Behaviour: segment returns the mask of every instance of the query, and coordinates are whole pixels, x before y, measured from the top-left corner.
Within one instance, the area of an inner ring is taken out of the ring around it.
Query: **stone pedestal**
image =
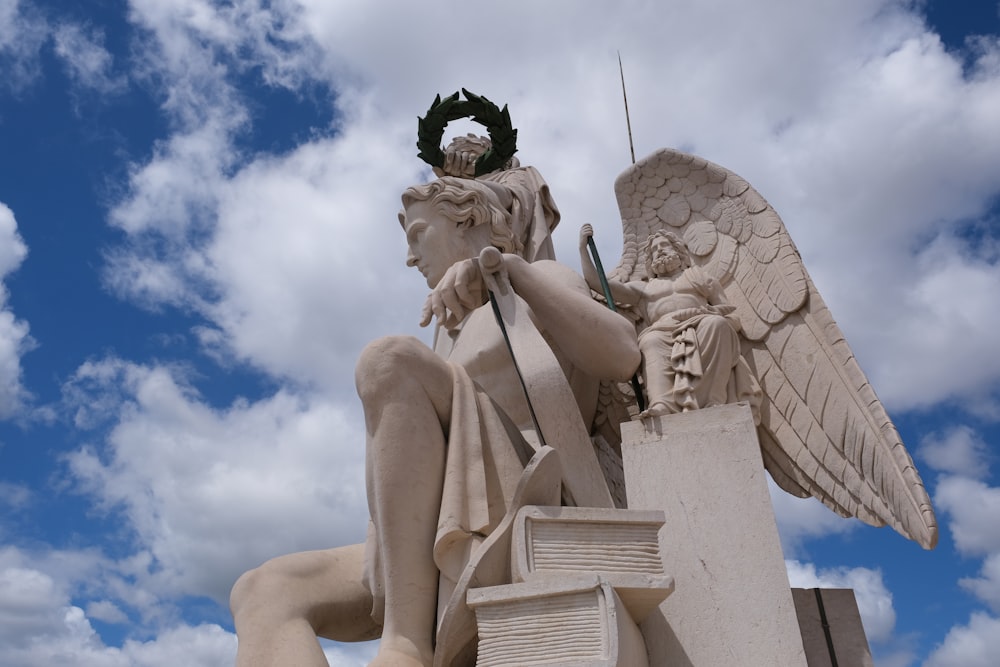
[[[784,667],[806,667],[806,660],[751,413],[747,405],[736,404],[623,424],[622,445],[629,509],[663,510],[666,520],[660,540],[665,569],[675,577],[675,591],[641,625],[652,665],[691,667],[780,665]]]

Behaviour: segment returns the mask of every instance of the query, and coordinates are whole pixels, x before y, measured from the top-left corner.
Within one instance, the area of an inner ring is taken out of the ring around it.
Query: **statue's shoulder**
[[[546,279],[557,283],[583,292],[589,295],[590,290],[583,278],[579,273],[572,268],[555,260],[544,259],[532,262],[532,266],[536,268]]]

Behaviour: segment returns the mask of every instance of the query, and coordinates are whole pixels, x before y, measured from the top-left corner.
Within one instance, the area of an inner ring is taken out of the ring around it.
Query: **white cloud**
[[[809,539],[836,534],[844,534],[857,528],[861,524],[858,520],[841,517],[814,498],[797,498],[779,488],[768,475],[767,481],[783,551],[787,559],[797,556],[803,542]]]
[[[122,91],[126,85],[126,80],[113,72],[114,66],[112,55],[103,47],[103,35],[99,31],[89,30],[78,24],[64,23],[55,28],[52,36],[56,55],[62,59],[71,78],[77,86],[92,90],[105,96]]]
[[[283,390],[254,404],[241,399],[224,409],[211,409],[174,371],[108,359],[82,366],[66,388],[71,409],[93,409],[104,412],[106,417],[81,412],[81,424],[110,423],[105,444],[76,450],[68,460],[73,477],[104,511],[122,511],[135,535],[136,553],[128,563],[119,563],[124,595],[140,596],[125,601],[145,612],[161,599],[172,600],[184,595],[206,595],[225,603],[230,587],[240,573],[280,553],[359,542],[363,539],[367,514],[363,487],[364,433],[359,416],[346,417],[342,408],[319,395],[298,395]]]
[[[964,667],[993,667],[1000,652],[1000,619],[981,613],[973,613],[967,625],[954,627],[949,631],[942,644],[935,649],[928,659],[923,663],[923,667],[953,667],[957,665]]]
[[[892,595],[883,582],[881,571],[862,567],[849,568],[843,567],[817,570],[815,564],[789,560],[785,560],[791,586],[795,588],[848,588],[853,589],[868,640],[873,643],[886,642],[891,639],[896,620]]]
[[[991,456],[987,443],[969,426],[956,426],[946,433],[940,434],[930,434],[923,439],[917,453],[933,470],[974,479],[983,479],[989,476],[989,463]]]
[[[16,93],[20,91],[37,77],[40,71],[38,55],[47,34],[47,28],[43,22],[30,7],[26,9],[19,0],[0,0],[0,63],[3,67],[4,75],[0,80],[0,86],[4,86]]]
[[[0,201],[0,420],[17,416],[21,414],[29,395],[22,382],[21,356],[34,346],[27,323],[17,319],[7,305],[8,292],[2,280],[17,269],[27,254],[27,248],[17,231],[17,224],[12,211]]]
[[[960,585],[988,605],[996,613],[1000,614],[1000,551],[991,554],[985,559],[980,572],[980,576],[975,578],[963,578],[959,580]]]
[[[934,501],[937,508],[949,516],[948,524],[957,549],[965,556],[981,556],[1000,552],[1000,488],[992,487],[981,481],[957,476],[946,476],[939,481],[934,494]]]
[[[220,7],[192,0],[178,4],[135,2],[133,18],[153,35],[146,65],[163,75],[166,111],[179,129],[133,177],[130,191],[111,218],[130,234],[130,243],[109,267],[110,282],[146,303],[192,306],[211,321],[212,344],[280,376],[303,373],[305,349],[313,356],[331,336],[329,312],[382,302],[409,278],[401,266],[377,257],[402,242],[367,230],[393,226],[387,210],[396,206],[396,191],[419,167],[411,149],[413,122],[437,92],[447,93],[464,84],[512,107],[524,161],[539,166],[551,183],[568,229],[556,238],[561,255],[573,264],[576,226],[595,221],[607,264],[616,257],[617,225],[611,183],[627,161],[614,51],[623,44],[639,153],[668,144],[690,147],[748,177],[781,211],[826,298],[890,407],[904,409],[996,390],[1000,373],[992,347],[998,317],[988,298],[1000,285],[995,257],[975,255],[957,222],[982,215],[999,186],[991,176],[1000,169],[1000,137],[992,130],[1000,93],[996,43],[983,40],[970,73],[913,12],[895,2],[768,3],[665,7],[635,2],[591,8],[563,30],[572,2],[531,3],[513,3],[499,16],[487,7],[465,6],[459,18],[446,7],[387,2],[378,12],[344,3],[235,4]],[[337,90],[337,137],[314,139],[282,159],[236,153],[232,133],[250,128],[233,78],[253,63],[274,86],[324,80]],[[338,258],[378,266],[379,283],[366,276],[348,294],[318,302],[317,293],[345,282]],[[504,55],[477,63],[472,86],[466,53],[479,53],[485,28],[505,37]],[[320,271],[312,257],[335,236],[337,243],[352,244]],[[368,334],[352,317],[351,326],[334,329],[352,352]],[[713,25],[710,44],[699,30],[682,30],[662,40],[663,25]],[[403,298],[384,305],[400,325],[411,327]],[[334,220],[325,235],[313,226],[326,215]],[[315,364],[325,377],[344,363]],[[314,248],[303,248],[303,235],[316,239]],[[913,238],[936,239],[914,248]]]

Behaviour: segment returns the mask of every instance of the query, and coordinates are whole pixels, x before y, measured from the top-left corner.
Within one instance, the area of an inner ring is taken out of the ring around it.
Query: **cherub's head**
[[[444,177],[423,185],[409,187],[402,195],[403,210],[399,215],[400,222],[406,232],[409,249],[407,264],[418,267],[427,278],[429,286],[434,287],[449,267],[459,261],[477,256],[484,247],[493,246],[505,253],[522,253],[524,243],[512,231],[510,209],[512,197],[508,189],[496,183],[460,178]]]
[[[690,253],[685,243],[673,233],[664,230],[660,230],[650,235],[644,245],[646,275],[650,278],[664,276],[671,276],[691,266]]]

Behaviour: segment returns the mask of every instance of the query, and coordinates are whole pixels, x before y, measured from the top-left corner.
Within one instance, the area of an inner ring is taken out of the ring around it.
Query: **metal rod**
[[[592,235],[587,238],[587,245],[593,259],[606,300],[607,305],[613,312],[617,311],[596,245]],[[640,412],[644,411],[646,406],[645,401],[637,373],[631,378],[631,385],[633,389]]]
[[[624,105],[627,124],[630,151],[632,163],[635,164],[636,162],[629,111],[628,107],[625,83],[622,62],[620,54],[620,51],[617,52],[620,72],[622,87]]]

